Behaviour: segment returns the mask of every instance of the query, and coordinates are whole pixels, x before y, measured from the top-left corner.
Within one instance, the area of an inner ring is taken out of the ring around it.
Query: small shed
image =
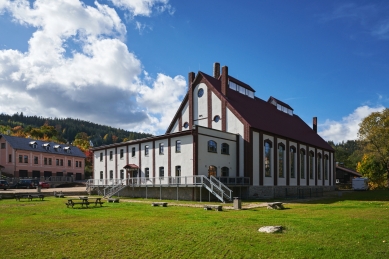
[[[355,177],[352,181],[352,189],[355,190],[368,190],[368,178],[360,177],[356,178]]]

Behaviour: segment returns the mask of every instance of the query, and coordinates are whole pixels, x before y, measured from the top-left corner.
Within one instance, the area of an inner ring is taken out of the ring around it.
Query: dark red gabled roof
[[[297,115],[291,115],[277,109],[276,106],[257,97],[253,98],[249,97],[229,88],[227,101],[232,107],[252,128],[272,134],[280,136],[303,143],[332,151],[334,149],[323,139]],[[211,76],[200,72],[203,77],[221,94],[221,82]],[[288,105],[283,103],[288,108],[293,109]]]

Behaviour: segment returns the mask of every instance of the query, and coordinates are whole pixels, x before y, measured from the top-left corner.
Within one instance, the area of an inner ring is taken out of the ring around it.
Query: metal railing
[[[138,177],[123,179],[89,179],[86,183],[86,187],[88,192],[92,191],[95,188],[104,188],[104,196],[112,195],[116,193],[127,186],[134,187],[183,187],[192,186],[205,187],[208,191],[214,195],[223,202],[225,198],[231,200],[232,195],[232,191],[215,177],[209,178],[203,175],[199,175],[195,176],[185,176],[153,177],[149,178],[143,177]]]

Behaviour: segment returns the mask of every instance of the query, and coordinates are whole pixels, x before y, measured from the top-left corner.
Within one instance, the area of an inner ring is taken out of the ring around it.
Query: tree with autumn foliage
[[[387,108],[380,112],[374,112],[365,118],[363,120],[360,124],[360,128],[358,134],[359,139],[363,144],[363,150],[365,155],[360,166],[361,170],[367,170],[367,171],[371,181],[383,178],[385,179],[385,187],[389,187],[389,109]]]

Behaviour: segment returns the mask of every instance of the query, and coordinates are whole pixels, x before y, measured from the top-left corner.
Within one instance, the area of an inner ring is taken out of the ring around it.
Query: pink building
[[[80,149],[74,146],[24,138],[5,135],[0,135],[0,164],[3,168],[0,170],[4,173],[12,174],[15,177],[35,177],[33,178],[56,176],[73,176],[75,180],[80,180],[84,179],[85,155]]]

